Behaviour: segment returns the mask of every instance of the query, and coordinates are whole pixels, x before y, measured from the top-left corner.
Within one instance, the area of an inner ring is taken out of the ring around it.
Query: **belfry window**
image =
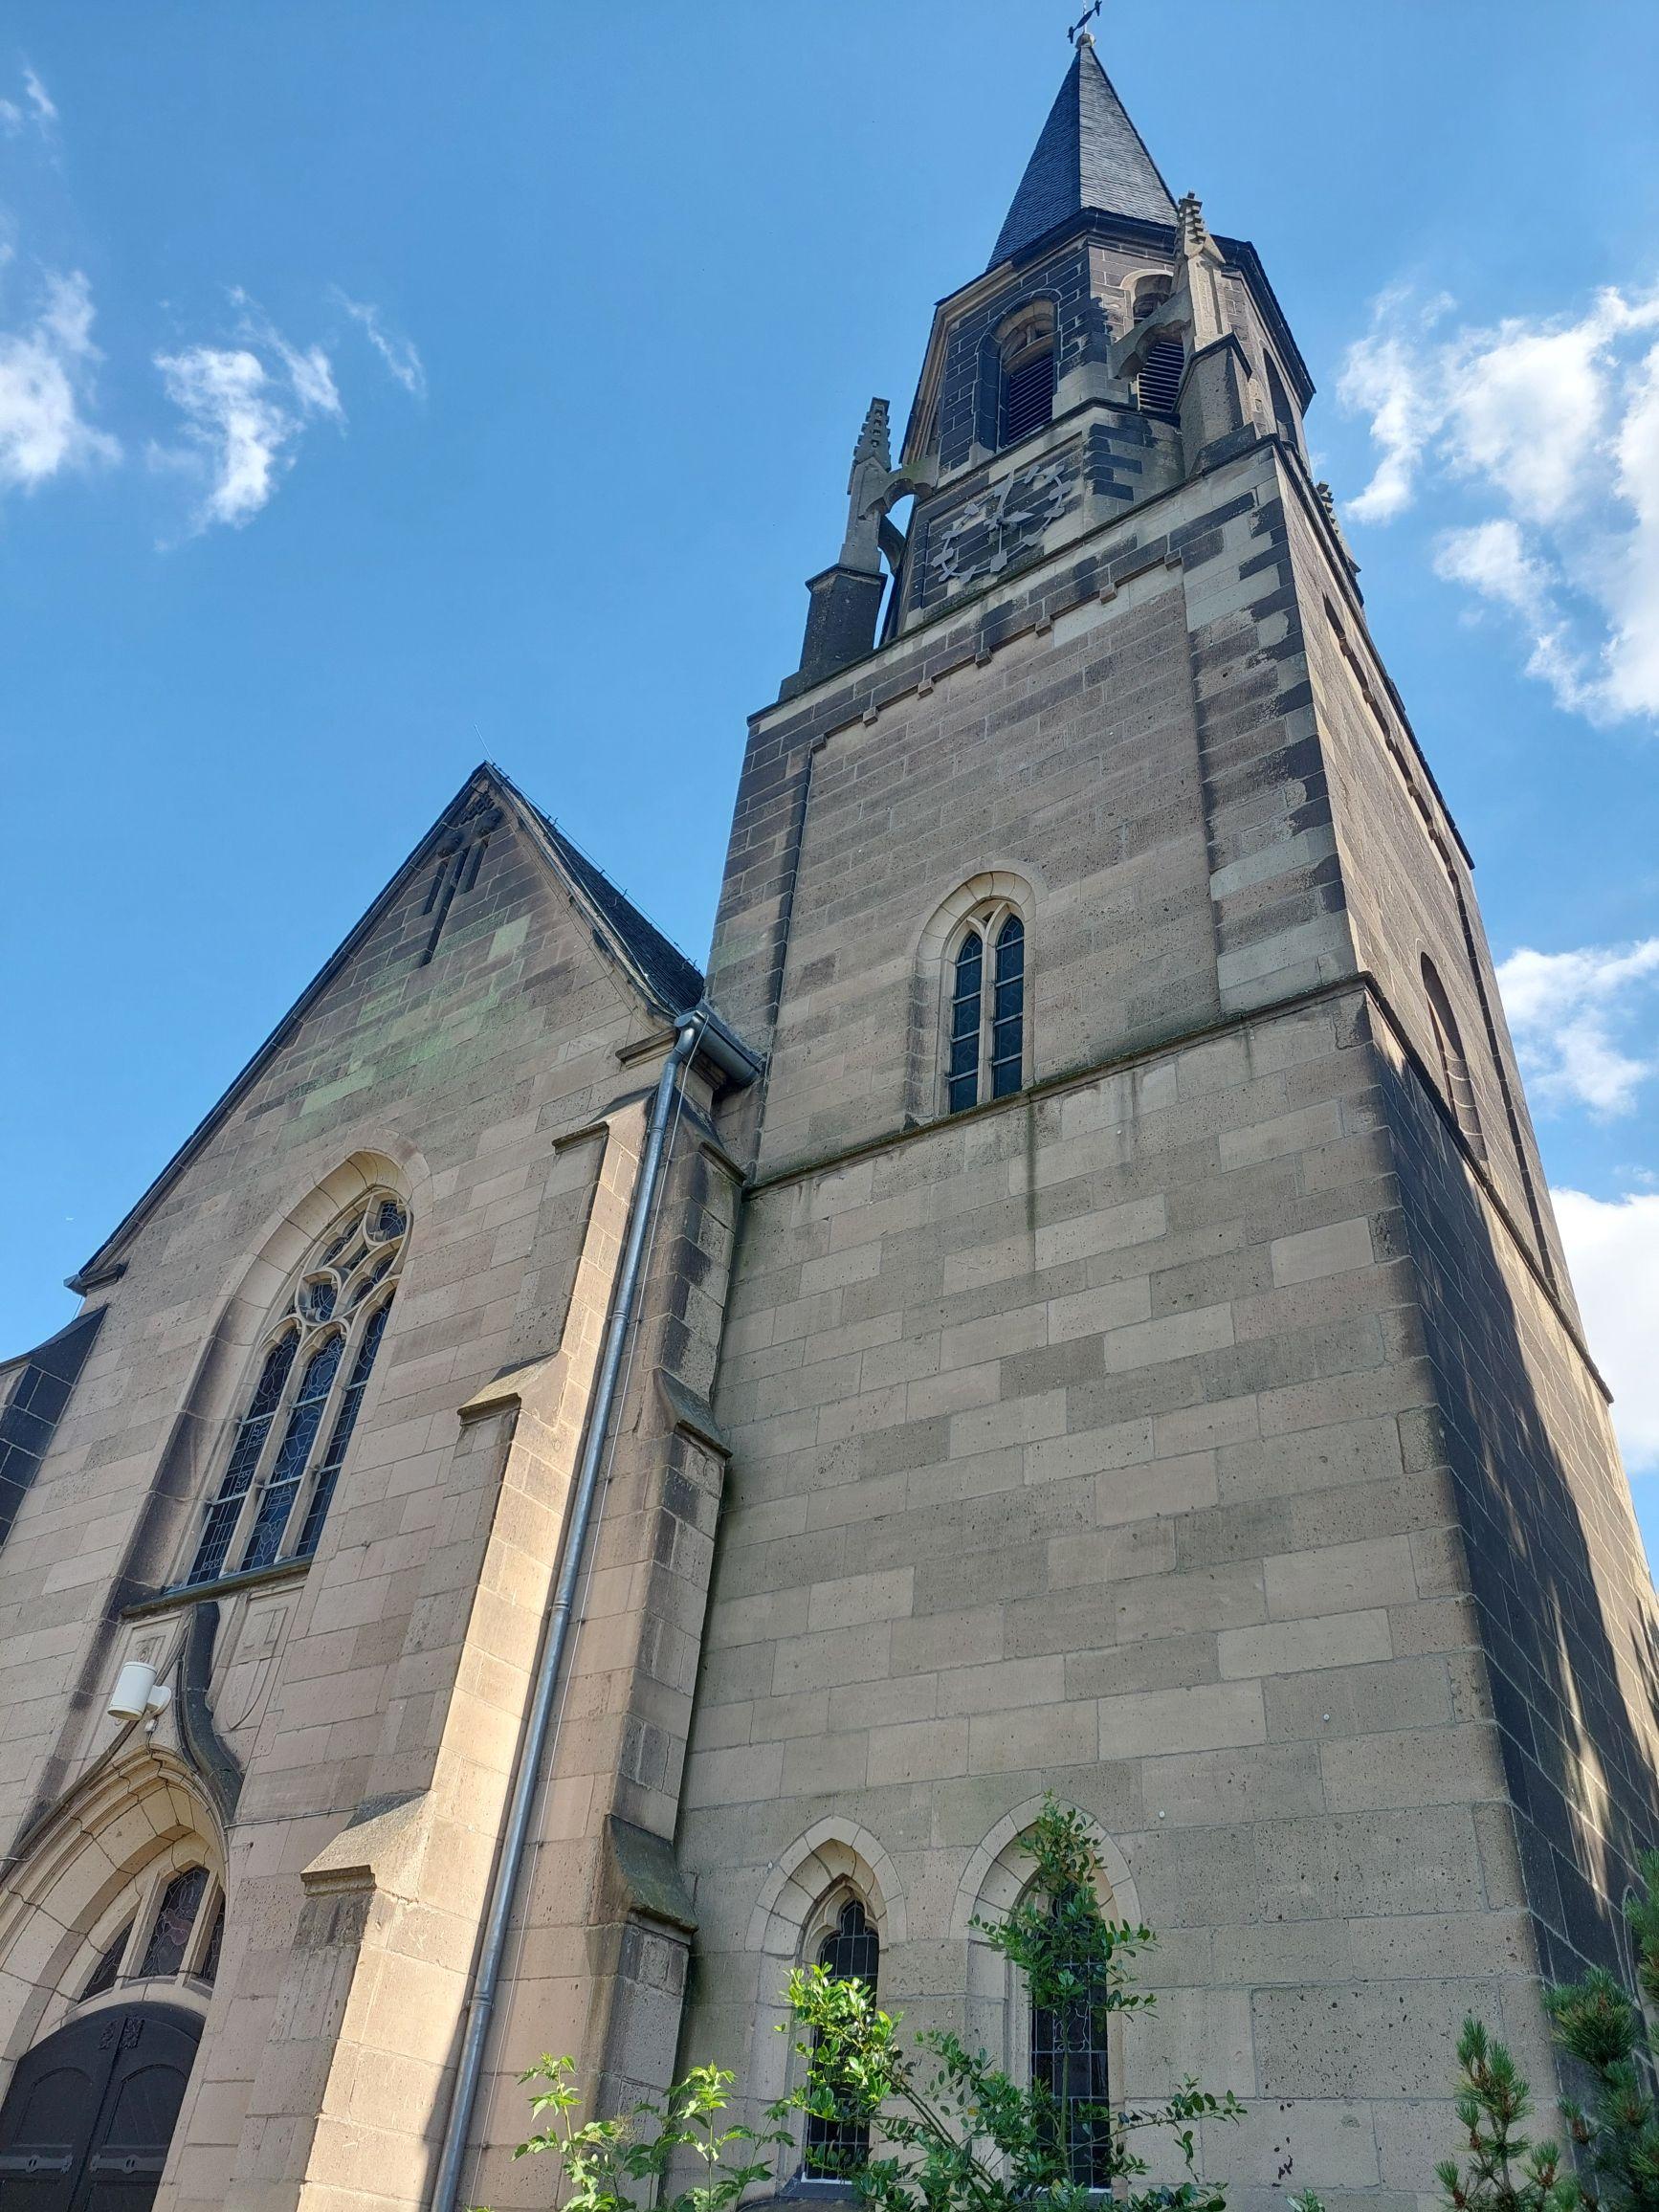
[[[409,1218],[399,1200],[378,1190],[354,1205],[319,1242],[287,1296],[255,1364],[255,1379],[232,1434],[224,1472],[207,1512],[187,1582],[194,1585],[312,1553],[316,1548],[387,1320],[408,1235]]]
[[[876,1993],[879,1964],[879,1938],[862,1904],[854,1898],[842,1905],[833,1927],[819,1945],[816,1963],[834,1980],[861,1980],[872,1999]],[[810,2112],[807,2113],[803,2143],[803,2179],[826,2180],[847,2179],[868,2157],[870,2130],[867,2119],[857,2116],[835,2117]]]
[[[1001,381],[998,437],[999,448],[1013,445],[1051,421],[1055,383],[1054,329],[1052,309],[1044,304],[1025,312],[1003,336],[1000,348]]]
[[[1472,1083],[1456,1019],[1435,964],[1425,954],[1421,966],[1446,1099],[1463,1136],[1477,1159],[1483,1160],[1487,1157]]]
[[[1146,349],[1136,378],[1137,402],[1140,412],[1173,418],[1177,414],[1179,393],[1185,362],[1184,349],[1179,338],[1155,339]]]
[[[1010,1095],[1023,1088],[1025,1061],[1026,932],[1021,917],[1008,908],[985,911],[966,921],[948,968],[950,996],[947,1021],[945,1095],[946,1110],[955,1113],[987,1099]]]

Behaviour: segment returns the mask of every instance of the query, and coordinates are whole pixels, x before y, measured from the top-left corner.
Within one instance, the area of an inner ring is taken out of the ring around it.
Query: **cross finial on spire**
[[[1091,21],[1100,15],[1104,0],[1093,0],[1093,4],[1086,9],[1076,23],[1069,27],[1067,33],[1069,42],[1076,46],[1094,47],[1094,38],[1088,27]]]

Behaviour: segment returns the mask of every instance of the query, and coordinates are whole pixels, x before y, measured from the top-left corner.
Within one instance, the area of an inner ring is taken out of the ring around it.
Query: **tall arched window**
[[[1018,1093],[1024,1083],[1026,940],[1023,918],[1013,910],[999,906],[968,918],[948,967],[951,991],[947,1030],[946,1106],[952,1114],[981,1101]]]
[[[1101,2001],[1105,1991],[1083,1985],[1078,1995],[1056,2006],[1029,2006],[1029,2077],[1033,2086],[1049,2091],[1054,2146],[1064,2150],[1072,2182],[1082,2188],[1109,2187],[1110,2136],[1101,2109],[1110,2104],[1111,2089],[1108,2046],[1109,2012]]]
[[[207,1513],[187,1582],[195,1585],[315,1551],[387,1322],[407,1241],[409,1219],[400,1201],[383,1189],[356,1202],[318,1242],[286,1297],[255,1364],[255,1381],[232,1438],[225,1470]]]
[[[1426,954],[1422,960],[1422,973],[1436,1046],[1446,1098],[1459,1128],[1474,1156],[1483,1161],[1487,1155],[1472,1084],[1456,1020],[1441,979],[1431,960]]]
[[[879,1965],[879,1938],[861,1902],[852,1898],[841,1906],[834,1923],[818,1947],[816,1963],[834,1980],[862,1981],[873,1999],[876,1994]],[[861,2116],[833,2117],[807,2112],[803,2136],[803,2178],[809,2179],[845,2179],[869,2157],[869,2122]]]
[[[1014,444],[1051,420],[1055,382],[1054,323],[1052,307],[1044,301],[1021,313],[999,341],[1001,379],[998,433],[999,448]]]

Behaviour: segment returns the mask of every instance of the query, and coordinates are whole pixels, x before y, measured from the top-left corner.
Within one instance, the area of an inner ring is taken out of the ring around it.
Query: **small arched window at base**
[[[1109,2111],[1111,2089],[1108,2039],[1109,2011],[1103,1987],[1084,1986],[1077,1995],[1057,2005],[1031,2004],[1029,2018],[1029,2077],[1033,2090],[1043,2094],[1043,2119],[1051,2148],[1062,2152],[1072,2184],[1088,2189],[1108,2189],[1112,2183]]]
[[[1006,906],[985,910],[966,920],[947,970],[950,985],[946,1039],[945,1106],[952,1114],[985,1100],[1012,1095],[1024,1088],[1026,1064],[1026,934],[1022,917]]]
[[[1426,954],[1422,960],[1422,973],[1446,1099],[1460,1131],[1475,1157],[1483,1161],[1487,1156],[1473,1087],[1458,1026],[1441,978],[1431,960]]]
[[[808,2180],[848,2180],[869,2157],[870,2125],[857,2110],[850,2109],[845,2116],[807,2112],[804,2128],[802,2176]],[[853,1898],[842,1906],[834,1926],[819,1945],[816,1962],[833,1980],[861,1980],[873,2000],[876,1994],[879,1967],[879,1939],[862,1903]]]

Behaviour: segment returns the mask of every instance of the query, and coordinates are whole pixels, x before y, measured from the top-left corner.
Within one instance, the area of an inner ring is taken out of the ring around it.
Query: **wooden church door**
[[[203,2024],[194,2014],[167,2005],[139,2004],[95,2011],[69,2024],[28,2052],[19,2063],[0,2114],[0,2212],[147,2212],[157,2192]]]

